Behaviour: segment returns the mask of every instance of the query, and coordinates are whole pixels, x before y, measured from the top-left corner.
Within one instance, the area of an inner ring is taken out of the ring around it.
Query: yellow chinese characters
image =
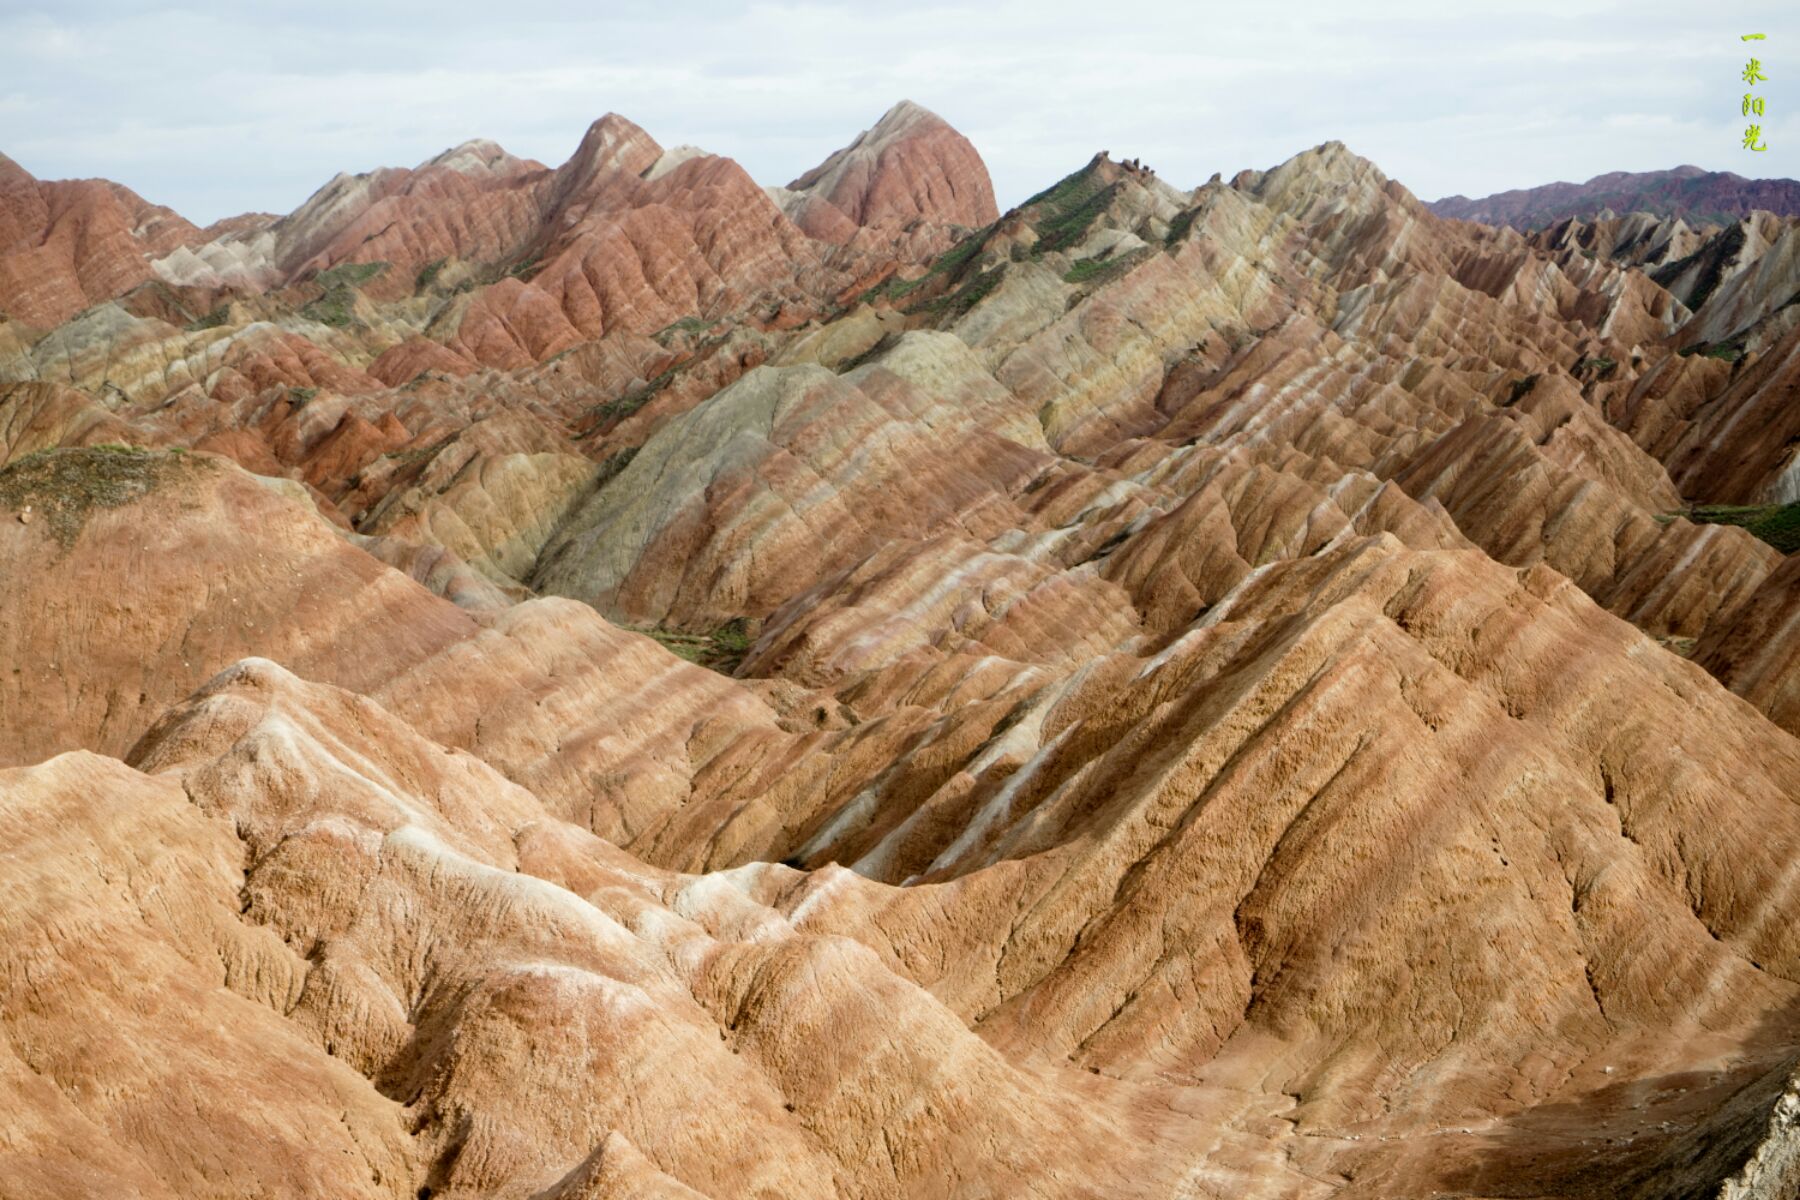
[[[1754,151],[1766,151],[1769,147],[1762,141],[1762,128],[1760,123],[1746,125],[1742,141],[1742,148]],[[1753,86],[1759,82],[1767,82],[1769,77],[1764,73],[1760,59],[1751,56],[1740,75],[1745,84]],[[1762,97],[1746,92],[1742,97],[1741,114],[1745,117],[1755,116],[1761,119],[1765,114],[1765,104]],[[1740,36],[1742,41],[1765,40],[1766,34],[1757,33]]]

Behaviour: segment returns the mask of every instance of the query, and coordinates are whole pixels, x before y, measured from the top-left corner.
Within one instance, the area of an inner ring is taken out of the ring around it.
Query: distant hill
[[[1785,179],[1749,179],[1730,172],[1710,172],[1685,164],[1671,170],[1639,173],[1613,172],[1597,176],[1584,183],[1557,182],[1533,188],[1507,191],[1474,200],[1457,194],[1429,203],[1430,210],[1442,216],[1531,231],[1571,216],[1587,218],[1609,209],[1616,213],[1643,211],[1667,217],[1681,217],[1692,222],[1726,222],[1758,209],[1784,215],[1800,215],[1800,181]]]

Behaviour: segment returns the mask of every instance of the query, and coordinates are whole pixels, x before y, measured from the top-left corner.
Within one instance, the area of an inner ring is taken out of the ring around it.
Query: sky
[[[106,176],[201,223],[244,211],[289,212],[337,172],[412,165],[473,136],[554,166],[569,157],[590,121],[611,110],[633,119],[666,147],[687,143],[736,158],[763,184],[788,183],[906,97],[934,110],[969,137],[988,163],[1003,210],[1079,166],[1098,149],[1141,159],[1179,187],[1274,164],[1324,140],[1339,139],[1426,200],[1685,164],[1755,176],[1800,177],[1800,4],[1511,0],[1358,1],[996,0],[984,4],[890,3],[515,3],[247,0],[221,6],[119,0],[0,0],[0,149],[41,179]],[[1753,53],[1763,64],[1763,153],[1743,150],[1742,71]]]

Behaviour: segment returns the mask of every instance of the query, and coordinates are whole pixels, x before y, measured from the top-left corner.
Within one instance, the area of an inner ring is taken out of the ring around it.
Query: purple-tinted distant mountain
[[[1788,179],[1751,179],[1729,172],[1709,172],[1688,164],[1671,170],[1639,173],[1610,172],[1581,183],[1558,182],[1530,189],[1510,190],[1474,200],[1457,194],[1428,204],[1440,216],[1533,230],[1570,216],[1588,218],[1609,209],[1618,214],[1641,211],[1667,217],[1681,217],[1691,222],[1727,222],[1757,209],[1784,215],[1800,215],[1800,181]]]

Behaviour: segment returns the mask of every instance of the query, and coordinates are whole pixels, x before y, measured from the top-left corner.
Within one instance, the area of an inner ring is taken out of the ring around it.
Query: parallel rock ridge
[[[974,146],[938,117],[905,101],[784,189],[609,113],[555,169],[476,139],[408,168],[334,178],[296,211],[197,228],[109,183],[44,184],[0,158],[0,1022],[0,1197],[712,1197],[1778,1197],[1794,1191],[1800,1055],[1800,569],[1800,234],[1789,216],[1581,213],[1534,231],[1445,219],[1340,142],[1188,190],[1104,153],[1002,214]]]

